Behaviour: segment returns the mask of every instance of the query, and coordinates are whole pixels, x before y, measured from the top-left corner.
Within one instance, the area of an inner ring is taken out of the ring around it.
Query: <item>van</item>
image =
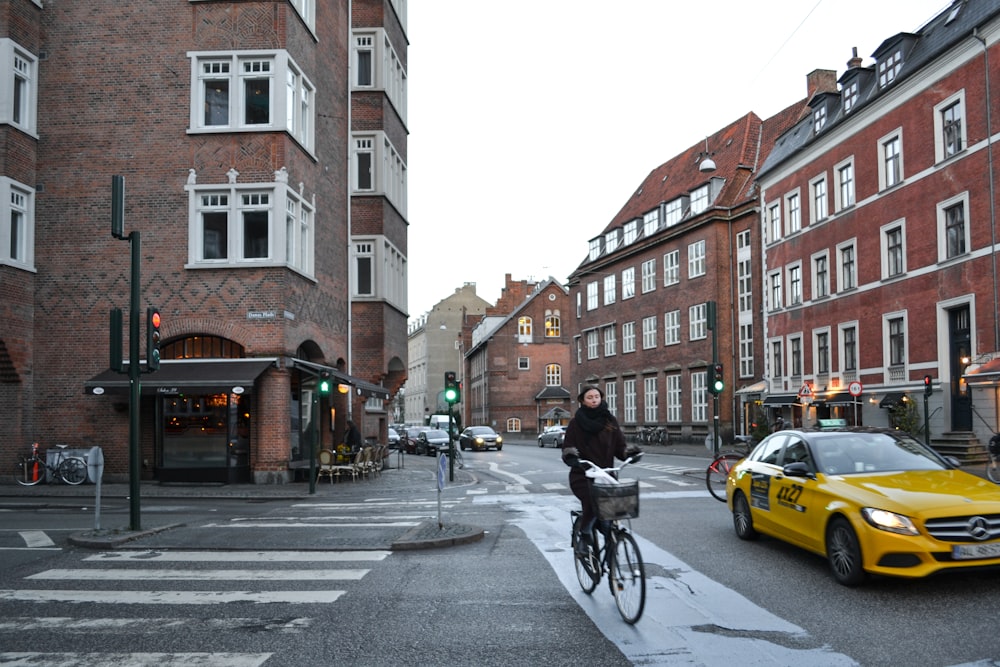
[[[432,428],[447,431],[449,430],[449,415],[435,414],[429,417],[428,425]]]

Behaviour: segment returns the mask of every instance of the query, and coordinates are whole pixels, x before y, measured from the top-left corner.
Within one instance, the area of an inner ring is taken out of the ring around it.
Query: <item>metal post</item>
[[[454,470],[455,450],[455,446],[453,434],[454,415],[453,414],[453,404],[449,402],[449,427],[448,431],[449,437],[449,481],[454,482]]]
[[[129,235],[131,255],[129,338],[130,421],[129,436],[130,520],[130,530],[141,530],[140,507],[140,476],[141,472],[140,457],[140,403],[141,391],[140,378],[141,374],[139,341],[140,337],[140,277],[141,243],[139,231],[132,231]]]
[[[929,447],[930,445],[929,416],[929,397],[925,390],[924,399],[924,421],[925,443]]]
[[[319,379],[317,375],[317,385],[312,394],[311,417],[311,428],[313,435],[309,455],[309,494],[315,494],[316,488],[316,458],[320,449],[319,445],[321,436],[319,408],[318,406],[319,396]]]

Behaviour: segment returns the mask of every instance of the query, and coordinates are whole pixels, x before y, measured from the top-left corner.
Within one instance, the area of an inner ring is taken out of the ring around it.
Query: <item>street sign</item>
[[[859,397],[862,393],[863,389],[862,383],[858,381],[854,381],[849,384],[848,390],[850,394],[855,397]]]
[[[804,383],[799,390],[798,395],[801,398],[813,398],[813,392],[810,384]]]

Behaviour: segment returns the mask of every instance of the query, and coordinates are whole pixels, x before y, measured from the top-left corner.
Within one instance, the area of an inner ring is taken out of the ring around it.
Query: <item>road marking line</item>
[[[151,579],[164,581],[249,580],[247,581],[360,580],[371,570],[366,569],[296,570],[217,570],[153,569],[82,569],[67,568],[47,570],[25,577],[30,580],[61,580],[84,581],[142,580]]]
[[[227,523],[223,524],[214,523],[197,526],[199,528],[322,528],[340,527],[344,528],[355,527],[416,527],[420,522],[407,521],[403,522],[367,522],[331,523],[318,521],[310,522],[252,522],[231,524]]]
[[[300,617],[288,619],[278,619],[259,617],[231,618],[167,617],[101,617],[81,618],[61,616],[50,617],[24,616],[0,619],[0,632],[56,632],[75,635],[107,633],[126,630],[130,633],[161,634],[166,630],[179,631],[191,626],[201,631],[231,631],[235,627],[252,627],[287,634],[299,634],[313,631],[313,626],[322,620],[309,617]],[[0,664],[6,664],[0,659]]]
[[[19,531],[19,534],[24,541],[27,547],[35,548],[42,547],[51,547],[56,545],[43,530],[28,530],[26,531]]]
[[[0,664],[27,665],[44,664],[50,667],[105,667],[109,665],[129,665],[135,667],[191,667],[210,664],[214,667],[259,667],[268,661],[274,654],[270,653],[70,653],[8,652],[0,654]]]
[[[281,591],[128,591],[37,590],[23,589],[21,590],[0,590],[0,600],[12,601],[125,604],[173,604],[178,605],[199,604],[204,605],[237,602],[266,603],[288,603],[301,604],[334,602],[347,591],[337,590]]]
[[[211,562],[215,561],[234,562],[244,561],[263,562],[317,562],[350,561],[382,561],[393,552],[383,550],[363,551],[241,551],[227,552],[173,551],[146,550],[130,552],[105,552],[100,554],[87,556],[83,561],[101,561],[124,560],[150,562],[155,561],[186,562]]]

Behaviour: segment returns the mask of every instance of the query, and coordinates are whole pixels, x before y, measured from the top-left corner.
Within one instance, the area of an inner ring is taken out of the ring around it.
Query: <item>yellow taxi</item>
[[[957,460],[943,457],[908,434],[892,430],[838,428],[811,430],[782,430],[770,435],[728,473],[726,494],[736,533],[743,540],[755,540],[762,533],[826,557],[836,580],[849,587],[862,583],[868,574],[916,578],[949,569],[1000,565],[1000,486],[959,469]]]

